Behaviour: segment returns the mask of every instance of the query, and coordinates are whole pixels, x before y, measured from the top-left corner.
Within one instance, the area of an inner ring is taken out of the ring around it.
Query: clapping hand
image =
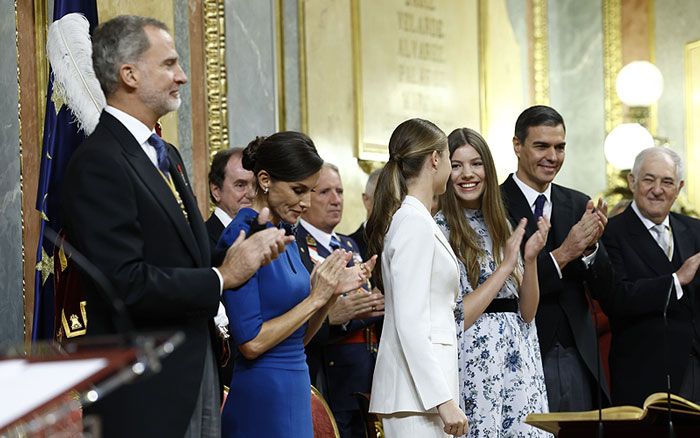
[[[241,285],[249,278],[262,266],[269,263],[276,258],[285,250],[286,245],[294,241],[294,236],[285,236],[284,231],[276,228],[269,228],[254,234],[247,239],[244,231],[240,232],[238,237],[229,248],[219,269],[224,281],[224,289],[233,288]],[[269,221],[269,209],[263,208],[258,217],[258,223],[262,225]]]
[[[371,293],[363,289],[358,289],[340,297],[331,308],[328,315],[330,324],[339,325],[344,324],[353,319],[363,319],[381,316],[384,314],[384,297],[379,290],[375,288]]]
[[[503,261],[501,265],[507,268],[508,272],[512,272],[515,268],[519,259],[521,243],[525,233],[525,227],[527,223],[527,218],[522,218],[513,232],[507,241],[505,247]]]
[[[525,261],[531,261],[536,259],[541,251],[544,247],[547,241],[548,233],[551,227],[549,220],[543,216],[538,219],[537,224],[538,230],[530,236],[525,245],[524,252],[524,256]]]

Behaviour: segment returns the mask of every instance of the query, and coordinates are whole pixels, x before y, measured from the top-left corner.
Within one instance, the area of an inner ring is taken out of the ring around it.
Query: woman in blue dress
[[[440,210],[435,218],[460,260],[460,294],[455,311],[458,343],[458,360],[460,379],[460,404],[468,417],[470,426],[468,437],[542,437],[551,435],[524,423],[526,415],[533,412],[547,412],[548,406],[539,346],[534,319],[539,300],[539,289],[537,275],[537,256],[547,240],[549,221],[543,217],[532,227],[533,233],[524,245],[522,259],[519,252],[525,234],[526,218],[511,232],[502,199],[492,156],[483,137],[471,129],[461,127],[448,136],[452,172],[446,193],[440,199]]]
[[[360,287],[366,279],[365,272],[372,268],[373,262],[346,268],[352,254],[337,250],[313,271],[310,276],[301,260],[296,243],[292,241],[277,258],[261,268],[239,288],[224,291],[223,295],[233,344],[237,347],[230,389],[222,414],[222,433],[224,437],[275,437],[313,438],[311,412],[310,383],[304,347],[321,325],[338,294]],[[257,194],[252,208],[242,208],[224,232],[219,243],[220,247],[234,245],[243,230],[247,235],[261,227],[290,227],[309,205],[310,193],[316,183],[323,162],[310,138],[297,132],[280,132],[266,138],[258,136],[243,152],[242,164],[245,169],[253,171],[256,177]],[[265,217],[269,211],[270,223],[258,224],[258,212]]]

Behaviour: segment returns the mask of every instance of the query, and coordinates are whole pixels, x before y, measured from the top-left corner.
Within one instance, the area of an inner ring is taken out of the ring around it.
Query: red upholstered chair
[[[330,408],[321,394],[314,386],[311,386],[311,403],[313,424],[314,436],[316,438],[339,438],[339,431],[335,420]]]
[[[381,420],[377,415],[369,412],[370,394],[365,393],[355,392],[353,394],[359,406],[362,419],[365,425],[365,438],[383,438],[384,436]]]

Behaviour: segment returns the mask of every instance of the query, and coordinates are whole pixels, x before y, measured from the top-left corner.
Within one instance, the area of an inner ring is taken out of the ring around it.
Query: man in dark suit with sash
[[[105,437],[154,436],[214,437],[220,435],[218,384],[210,340],[211,320],[216,314],[222,289],[240,285],[264,263],[277,255],[287,241],[278,230],[261,232],[246,240],[241,237],[228,251],[222,265],[218,269],[210,267],[210,250],[205,227],[178,151],[153,132],[159,117],[178,109],[180,103],[179,88],[188,80],[179,65],[174,43],[165,25],[158,20],[134,16],[119,16],[100,25],[93,35],[93,60],[96,75],[105,94],[107,105],[95,130],[75,152],[67,169],[62,192],[62,208],[67,239],[102,271],[126,305],[127,311],[137,333],[182,331],[184,342],[162,361],[162,370],[120,387],[85,410],[85,415],[98,414]],[[87,337],[115,333],[110,307],[93,288],[87,288]]]
[[[669,212],[684,184],[682,162],[677,153],[662,147],[653,147],[643,151],[637,156],[628,181],[634,200],[624,211],[610,220],[603,239],[615,271],[616,285],[605,308],[612,330],[610,358],[613,404],[642,406],[646,397],[655,392],[665,392],[667,388],[666,375],[670,374],[670,391],[696,403],[700,403],[700,301],[697,294],[700,289],[700,278],[696,275],[700,261],[700,221],[691,217]],[[666,308],[668,324],[666,329],[663,315]]]
[[[596,209],[586,194],[552,183],[563,163],[565,154],[565,126],[562,116],[552,108],[540,105],[526,109],[517,119],[513,144],[518,160],[518,172],[510,175],[501,187],[504,199],[513,227],[524,217],[528,219],[525,240],[536,230],[536,218],[543,215],[549,216],[552,226],[546,246],[538,257],[538,272],[540,299],[536,320],[550,411],[581,411],[597,408],[597,392],[602,392],[602,403],[606,404],[609,399],[608,387],[597,360],[597,337],[586,294],[587,289],[593,297],[605,296],[612,284],[612,271],[606,250],[598,241],[607,222],[606,215],[607,208],[600,200]]]
[[[376,323],[383,314],[384,300],[378,290],[373,293],[363,289],[341,296],[329,312],[328,318],[306,349],[312,384],[319,386],[329,403],[338,424],[341,438],[363,438],[365,434],[358,404],[352,394],[356,392],[369,394],[376,356],[377,340]],[[302,260],[311,273],[314,264],[323,261],[334,249],[343,249],[354,253],[353,262],[362,262],[356,243],[348,237],[335,233],[334,228],[341,222],[343,206],[343,187],[337,167],[326,162],[321,170],[318,182],[311,195],[310,207],[302,216],[295,232]]]

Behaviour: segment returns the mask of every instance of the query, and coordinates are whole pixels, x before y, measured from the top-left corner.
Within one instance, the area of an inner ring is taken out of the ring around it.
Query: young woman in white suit
[[[370,410],[381,417],[386,438],[404,437],[441,437],[464,435],[468,427],[466,417],[458,405],[457,341],[453,313],[459,289],[459,274],[458,261],[449,244],[430,214],[433,197],[444,193],[451,169],[446,135],[431,122],[419,118],[402,122],[394,131],[389,142],[390,159],[380,174],[377,184],[372,212],[367,224],[368,242],[370,253],[379,255],[375,278],[384,292],[386,301],[384,325],[373,379]]]

